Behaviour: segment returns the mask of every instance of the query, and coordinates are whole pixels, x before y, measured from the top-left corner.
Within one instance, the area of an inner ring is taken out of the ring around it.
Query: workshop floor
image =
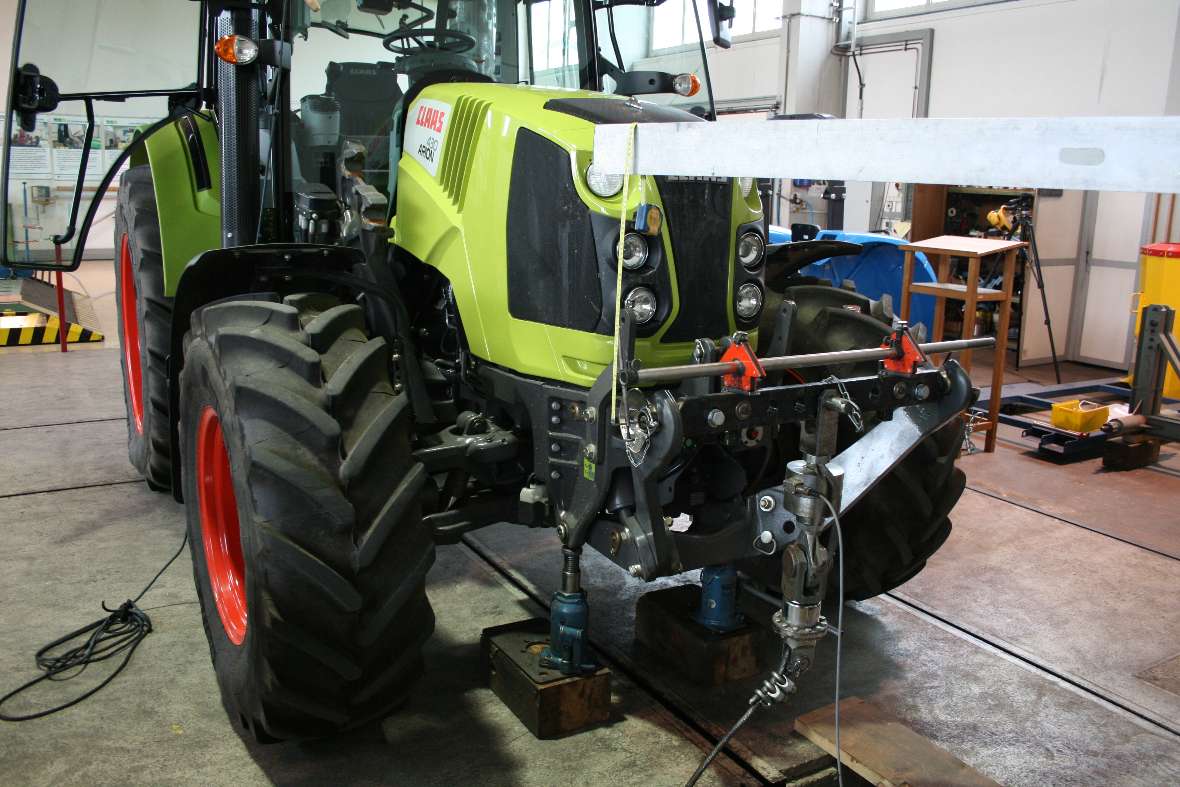
[[[842,694],[863,696],[1001,784],[1158,785],[1180,783],[1180,608],[1173,601],[1180,582],[1180,459],[1170,452],[1159,468],[1105,474],[1093,462],[1063,467],[1032,457],[1014,429],[1004,431],[997,453],[963,458],[969,484],[954,515],[955,531],[924,572],[895,592],[846,607]],[[562,741],[537,742],[479,681],[476,656],[480,629],[542,613],[536,602],[553,590],[558,567],[552,534],[501,525],[469,536],[466,544],[442,549],[428,583],[439,626],[427,652],[427,672],[405,709],[382,724],[324,743],[259,747],[238,737],[219,704],[185,553],[142,602],[156,627],[114,684],[81,705],[43,720],[0,726],[0,784],[538,784],[682,784],[708,745],[742,711],[755,680],[713,690],[700,690],[632,641],[635,597],[649,589],[593,555],[586,559],[594,643],[613,663],[615,678],[612,724]],[[106,348],[80,348],[65,355],[35,350],[0,353],[0,629],[0,693],[35,675],[32,654],[41,644],[100,616],[99,602],[115,604],[136,593],[181,543],[184,511],[166,496],[149,492],[125,460],[125,428],[109,268],[89,262],[78,272],[109,335]],[[706,784],[788,783],[829,768],[831,760],[790,731],[794,716],[832,702],[834,641],[829,637],[791,705],[758,713]],[[91,681],[90,673],[75,682],[48,686],[4,709],[11,713],[60,701]]]
[[[1015,352],[1008,351],[1003,381],[1005,386],[1022,383],[1034,383],[1044,385],[1053,385],[1056,381],[1052,363],[1047,363],[1030,366],[1026,365],[1018,369],[1015,364]],[[1123,374],[1118,370],[1070,361],[1059,362],[1062,383],[1067,384],[1098,379],[1106,379]],[[971,378],[977,386],[990,386],[994,360],[994,352],[992,348],[973,351]]]

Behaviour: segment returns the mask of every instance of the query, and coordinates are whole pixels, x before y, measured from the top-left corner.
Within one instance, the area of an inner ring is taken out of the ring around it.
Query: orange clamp
[[[724,388],[732,390],[740,390],[747,393],[751,393],[758,387],[758,381],[766,376],[764,369],[747,341],[743,340],[733,340],[722,355],[720,362],[738,362],[742,368],[736,372],[724,374],[722,380]]]
[[[920,366],[925,362],[926,358],[910,334],[907,328],[899,326],[885,341],[882,345],[882,349],[893,349],[896,357],[883,359],[882,364],[883,368],[890,372],[900,374],[915,374]]]

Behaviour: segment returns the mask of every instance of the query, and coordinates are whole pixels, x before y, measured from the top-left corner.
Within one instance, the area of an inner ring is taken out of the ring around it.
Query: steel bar
[[[845,363],[880,360],[896,357],[896,352],[888,348],[870,348],[866,349],[773,357],[758,359],[766,371],[794,369]],[[637,376],[637,385],[674,382],[697,377],[709,377],[741,372],[743,366],[737,361],[670,366],[640,369]],[[922,343],[919,347],[925,354],[946,353],[962,350],[995,346],[994,336],[972,339]]]
[[[646,175],[672,175],[702,177],[767,177],[915,183],[1001,183],[1021,187],[1172,193],[1180,191],[1180,117],[1077,117],[1069,118],[955,118],[776,120],[739,120],[723,123],[638,123],[634,145],[633,172]],[[628,164],[627,145],[631,126],[605,123],[595,129],[594,165],[606,173],[622,173]]]
[[[68,323],[64,303],[64,287],[62,273],[59,269],[55,274],[55,284],[58,318],[58,328],[60,352],[64,353],[68,351],[67,345],[68,337]],[[55,254],[56,264],[60,266],[62,262],[62,247],[60,243],[55,243]]]
[[[1160,335],[1161,348],[1177,375],[1180,375],[1180,347],[1173,336],[1167,332]]]

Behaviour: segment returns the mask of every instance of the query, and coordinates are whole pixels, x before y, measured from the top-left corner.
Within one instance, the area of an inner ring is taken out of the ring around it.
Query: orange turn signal
[[[690,73],[678,74],[673,79],[673,87],[676,93],[686,97],[690,97],[694,96],[699,92],[701,85],[699,78],[694,74]]]
[[[214,46],[215,53],[220,60],[227,63],[237,65],[245,65],[253,62],[257,59],[259,51],[257,43],[247,37],[234,34],[223,36],[217,40]]]

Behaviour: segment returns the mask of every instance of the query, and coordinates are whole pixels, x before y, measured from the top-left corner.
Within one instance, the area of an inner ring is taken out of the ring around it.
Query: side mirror
[[[55,110],[59,103],[59,90],[57,84],[50,78],[41,74],[38,68],[32,64],[27,64],[20,67],[14,75],[13,84],[12,109],[19,119],[19,125],[25,131],[31,133],[35,130],[38,114]]]
[[[710,26],[714,44],[719,47],[729,49],[732,44],[731,26],[736,13],[733,0],[727,5],[718,0],[707,0],[707,4]]]

